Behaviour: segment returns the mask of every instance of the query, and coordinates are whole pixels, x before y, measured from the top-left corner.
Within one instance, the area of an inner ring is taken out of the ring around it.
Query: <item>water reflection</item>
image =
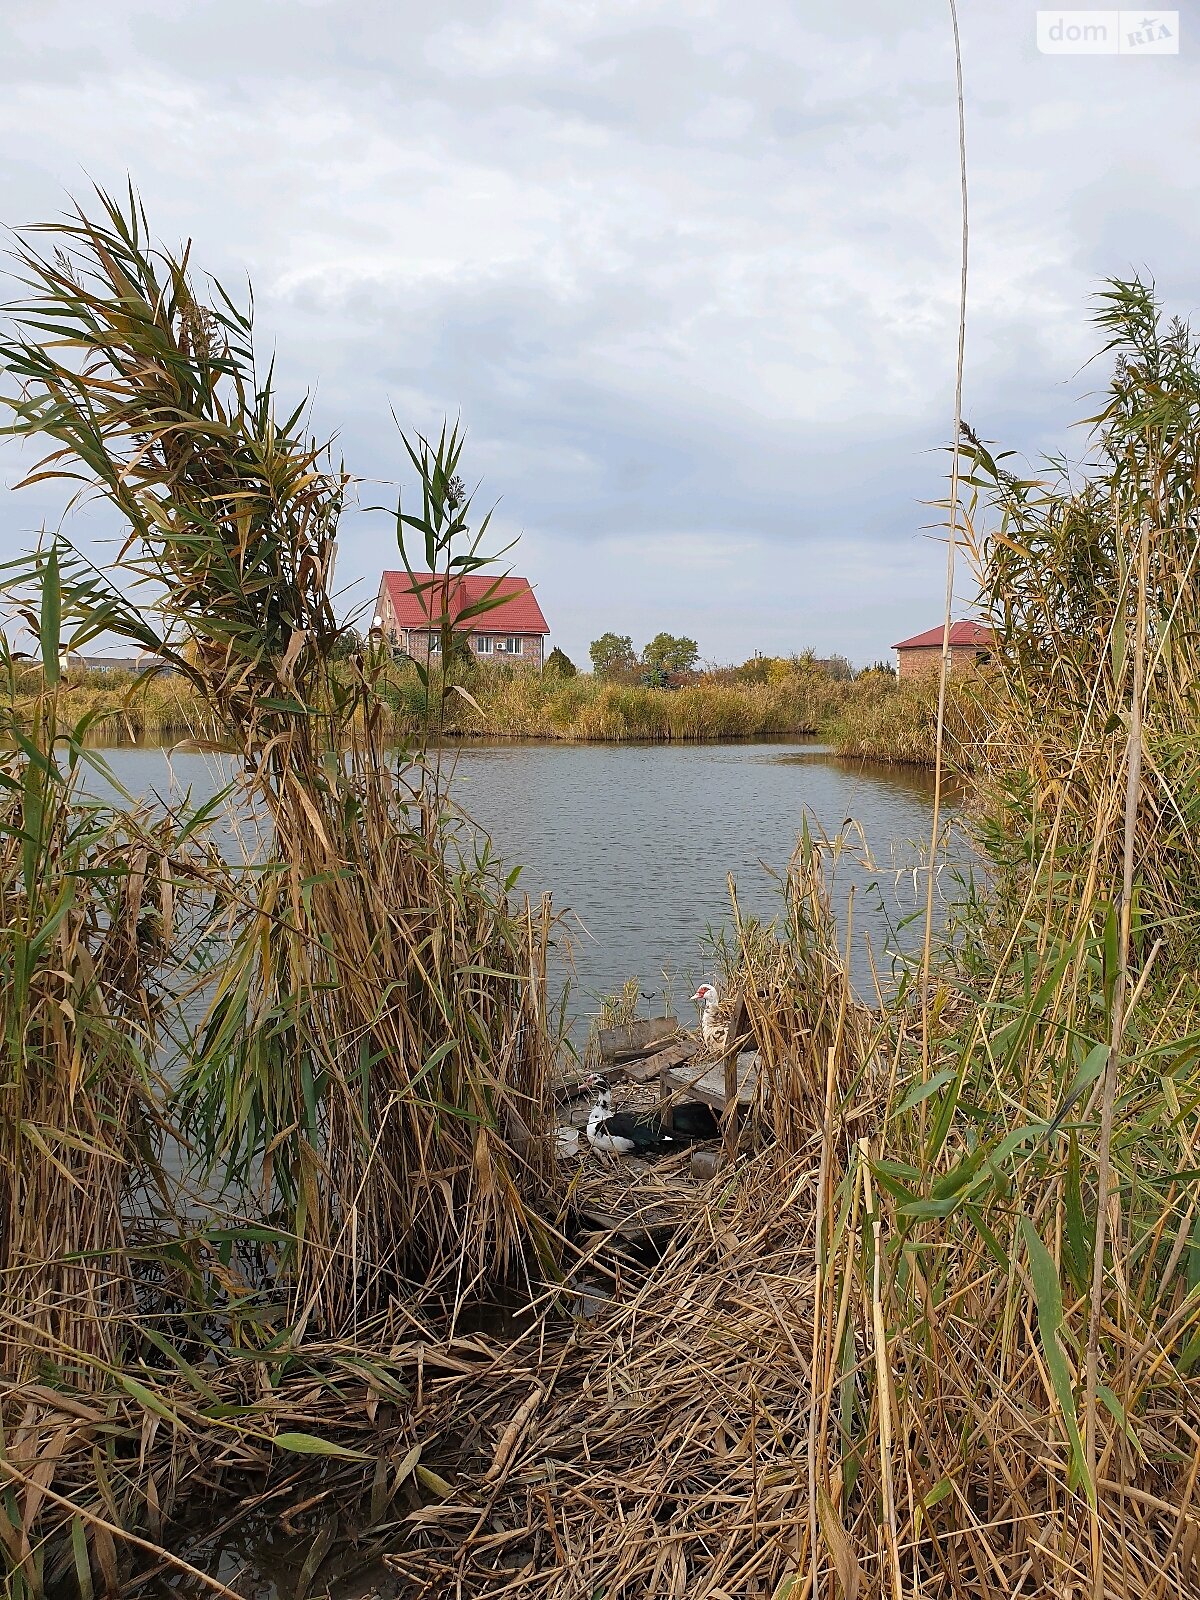
[[[780,911],[780,880],[805,817],[812,832],[847,836],[834,873],[833,898],[843,924],[854,891],[852,971],[861,990],[871,991],[872,965],[888,975],[893,952],[913,948],[918,936],[906,922],[925,902],[918,869],[927,852],[933,777],[923,770],[840,762],[823,746],[790,742],[708,745],[586,745],[507,742],[464,746],[444,755],[457,800],[491,836],[504,861],[524,864],[519,886],[534,895],[550,890],[570,935],[575,1011],[591,1011],[597,995],[616,991],[629,976],[637,976],[650,1009],[670,998],[683,1013],[696,979],[711,967],[710,934],[730,921],[728,877],[734,877],[743,914],[770,920]],[[189,788],[195,801],[210,799],[232,776],[231,760],[180,746],[125,745],[99,751],[118,783],[132,794],[176,801]],[[568,970],[563,939],[560,976]],[[93,775],[92,790],[107,787]]]

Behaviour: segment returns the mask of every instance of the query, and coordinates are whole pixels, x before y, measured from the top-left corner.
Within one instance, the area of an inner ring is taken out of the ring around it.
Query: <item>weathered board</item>
[[[698,1047],[694,1040],[683,1039],[642,1058],[627,1062],[622,1070],[631,1081],[638,1083],[650,1082],[672,1069],[683,1066],[696,1055]]]
[[[597,1040],[601,1062],[613,1063],[643,1055],[658,1045],[674,1038],[679,1030],[679,1020],[673,1016],[637,1020],[626,1026],[599,1030]]]
[[[726,1076],[724,1062],[709,1063],[704,1071],[699,1071],[701,1064],[669,1069],[665,1075],[667,1088],[672,1091],[683,1091],[709,1105],[718,1112],[723,1111],[726,1103]],[[737,1079],[738,1103],[746,1107],[753,1102],[757,1072],[756,1058],[752,1053],[746,1053],[737,1059]]]

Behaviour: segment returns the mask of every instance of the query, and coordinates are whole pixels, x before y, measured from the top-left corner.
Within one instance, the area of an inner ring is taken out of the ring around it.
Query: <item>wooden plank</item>
[[[643,1055],[661,1043],[674,1038],[679,1030],[679,1020],[674,1017],[657,1017],[648,1019],[640,1019],[627,1026],[599,1030],[597,1038],[601,1061],[607,1064],[619,1062],[623,1059]]]
[[[711,1106],[715,1111],[722,1112],[726,1103],[726,1091],[724,1062],[714,1065],[710,1063],[701,1071],[696,1070],[701,1064],[669,1069],[665,1074],[666,1088],[673,1092],[680,1091]],[[757,1072],[753,1054],[745,1053],[737,1059],[737,1095],[740,1106],[748,1106],[753,1102]]]
[[[680,1041],[636,1061],[630,1061],[624,1065],[625,1075],[634,1083],[646,1083],[657,1077],[661,1079],[666,1071],[683,1065],[694,1057],[698,1048],[695,1041],[689,1039]]]
[[[743,993],[739,993],[727,1034],[727,1045],[723,1060],[724,1107],[723,1111],[724,1131],[724,1151],[730,1159],[736,1150],[739,1129],[740,1093],[738,1070],[738,1051],[739,1043],[746,1031],[746,1007]]]

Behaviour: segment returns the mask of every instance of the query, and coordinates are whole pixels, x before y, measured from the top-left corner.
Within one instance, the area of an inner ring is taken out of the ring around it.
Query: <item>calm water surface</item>
[[[843,924],[849,895],[854,887],[855,978],[864,991],[871,985],[867,941],[885,977],[896,949],[911,949],[920,934],[903,923],[924,899],[912,873],[927,848],[932,798],[931,775],[913,768],[871,768],[836,760],[818,746],[787,743],[646,746],[502,743],[455,748],[444,756],[458,803],[489,833],[505,862],[524,866],[518,886],[535,896],[546,889],[565,918],[574,960],[572,1011],[585,1014],[632,975],[656,1003],[669,991],[682,1015],[696,980],[712,970],[709,933],[729,924],[728,874],[734,876],[743,913],[771,920],[782,908],[778,882],[807,814],[810,828],[835,834],[851,821],[861,828],[869,856],[856,832],[834,875],[834,903]],[[135,795],[191,787],[195,798],[212,794],[222,783],[222,763],[203,753],[129,746],[102,752],[117,779]]]

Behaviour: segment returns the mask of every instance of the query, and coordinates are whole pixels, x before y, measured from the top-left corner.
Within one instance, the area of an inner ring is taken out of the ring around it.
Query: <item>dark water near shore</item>
[[[444,756],[456,800],[488,832],[505,863],[524,866],[517,886],[535,896],[548,889],[564,918],[573,957],[571,1012],[584,1017],[633,975],[640,981],[643,1015],[670,1002],[690,1018],[687,998],[713,967],[708,935],[730,922],[729,875],[734,877],[743,914],[772,920],[781,910],[779,882],[806,816],[811,830],[834,835],[853,823],[833,876],[833,899],[843,933],[850,894],[854,890],[852,969],[864,996],[872,992],[872,965],[887,980],[895,951],[912,949],[921,935],[904,921],[924,903],[924,881],[915,873],[928,849],[933,779],[925,770],[841,762],[819,746],[787,742],[698,745],[588,745],[509,742],[453,748]],[[192,789],[194,800],[210,796],[223,785],[229,768],[218,757],[180,749],[125,745],[101,752],[119,783],[136,795]],[[939,885],[939,901],[955,888],[948,878]]]

